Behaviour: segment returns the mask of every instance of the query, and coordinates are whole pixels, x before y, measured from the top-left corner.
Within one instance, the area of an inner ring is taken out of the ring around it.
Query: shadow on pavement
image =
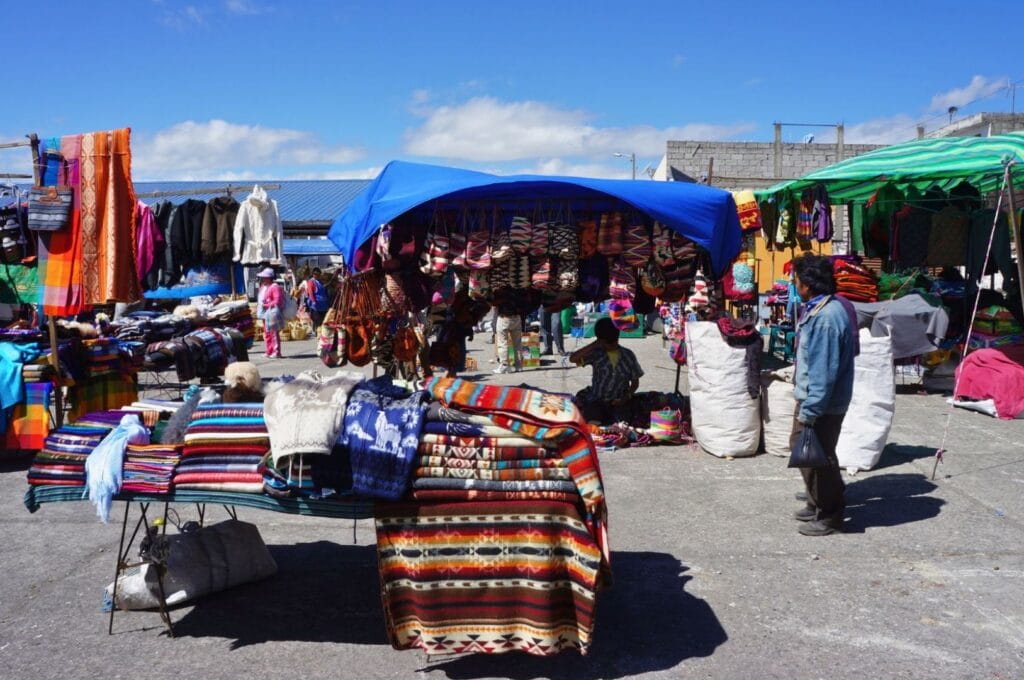
[[[927,446],[895,444],[890,443],[885,446],[877,464],[872,470],[877,470],[892,467],[916,460],[933,457],[935,453],[935,447],[925,447]]]
[[[927,479],[924,474],[887,474],[875,475],[846,485],[846,508],[848,519],[844,526],[845,533],[861,533],[869,527],[890,527],[929,519],[938,515],[945,501],[928,495],[936,489],[937,485]]]
[[[232,649],[273,641],[301,641],[388,645],[381,603],[375,546],[341,545],[326,541],[290,545],[273,545],[267,546],[278,565],[278,573],[271,579],[235,588],[203,598],[179,620],[173,611],[175,635],[179,637],[212,637],[233,639]]]
[[[443,670],[449,678],[504,677],[517,679],[538,678],[618,678],[640,673],[673,668],[688,658],[709,656],[728,637],[708,603],[685,592],[687,567],[670,554],[652,552],[612,552],[614,585],[598,595],[594,641],[587,656],[569,652],[547,658],[519,654],[461,656],[430,664],[430,670]],[[268,546],[280,569],[274,578],[203,598],[183,616],[172,611],[177,637],[213,637],[233,640],[232,649],[273,641],[296,641],[388,645],[380,597],[375,546],[350,546],[321,541],[312,543]]]
[[[430,665],[422,670],[440,670],[453,680],[492,677],[526,680],[535,678],[578,679],[617,678],[674,668],[687,659],[711,655],[728,637],[713,611],[705,601],[685,592],[685,585],[692,577],[685,575],[687,568],[673,555],[655,552],[613,552],[611,560],[614,579],[614,586],[598,595],[594,639],[586,657],[569,651],[548,659],[519,654],[463,656],[450,661]]]

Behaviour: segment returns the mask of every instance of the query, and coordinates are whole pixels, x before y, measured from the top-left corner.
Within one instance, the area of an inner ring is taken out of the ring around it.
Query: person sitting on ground
[[[632,351],[619,345],[619,331],[610,319],[606,317],[598,320],[594,326],[595,341],[572,353],[569,358],[577,366],[593,366],[592,384],[576,394],[576,401],[586,420],[607,423],[625,419],[622,415],[628,412],[630,403],[639,386],[639,380],[644,373]]]

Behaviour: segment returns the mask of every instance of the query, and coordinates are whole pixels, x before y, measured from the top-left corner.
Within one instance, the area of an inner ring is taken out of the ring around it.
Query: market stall
[[[872,335],[890,337],[889,353],[899,362],[917,361],[928,367],[924,383],[952,389],[955,402],[968,398],[959,390],[953,367],[973,350],[1004,348],[1000,361],[1012,361],[1022,343],[1024,272],[1020,222],[1014,191],[1024,177],[1024,133],[1012,133],[987,137],[923,139],[879,149],[758,192],[761,207],[775,217],[765,228],[777,229],[815,225],[813,217],[823,205],[840,206],[848,212],[852,254],[834,257],[838,292],[855,303],[864,328],[870,328]],[[1007,385],[976,389],[971,398],[998,393],[1005,395]],[[993,375],[974,365],[969,369],[981,375]],[[1006,371],[1006,380],[1016,380],[1014,371]],[[782,289],[776,291],[780,301],[788,294]],[[932,382],[932,375],[948,378]]]

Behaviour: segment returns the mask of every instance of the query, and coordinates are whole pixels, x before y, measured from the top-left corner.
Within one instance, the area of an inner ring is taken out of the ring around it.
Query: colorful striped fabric
[[[73,405],[68,418],[74,422],[91,412],[117,409],[131,404],[138,398],[137,385],[132,376],[118,373],[112,373],[100,377],[79,382],[69,389],[69,399]]]
[[[537,655],[552,655],[570,648],[585,653],[591,641],[596,593],[600,585],[601,552],[572,503],[515,501],[494,503],[378,504],[376,512],[376,529],[383,604],[391,644],[397,649],[417,648],[429,654],[528,652]]]
[[[122,493],[165,493],[170,489],[171,479],[180,457],[180,447],[175,445],[157,444],[148,445],[127,445],[123,464]]]
[[[566,463],[559,458],[508,460],[465,459],[434,455],[420,455],[416,461],[417,467],[433,467],[437,466],[446,467],[492,469],[527,468],[539,468],[543,467],[566,468]]]
[[[431,477],[442,478],[491,480],[504,481],[557,480],[572,480],[569,471],[564,468],[538,467],[502,469],[490,469],[442,466],[418,467],[414,472],[414,478],[427,478]]]
[[[36,383],[24,382],[25,400],[13,408],[7,429],[1,442],[3,451],[11,452],[19,450],[41,450],[49,431],[50,421],[49,404],[53,386],[50,382]]]
[[[85,462],[88,456],[110,431],[112,427],[85,427],[78,425],[67,425],[50,433],[45,439],[41,449],[34,459],[28,473],[28,484],[33,485],[84,486],[85,480]]]
[[[607,512],[596,449],[581,413],[568,397],[529,389],[476,383],[460,379],[434,378],[426,386],[427,391],[444,404],[469,412],[484,413],[499,426],[509,429],[526,438],[555,444],[562,459],[566,462],[587,511],[586,520],[593,533],[607,564],[610,559],[607,540]]]
[[[263,493],[264,460],[270,449],[269,435],[264,421],[262,404],[201,404],[194,411],[185,434],[181,460],[175,469],[172,482],[175,489],[230,491],[249,493]]]

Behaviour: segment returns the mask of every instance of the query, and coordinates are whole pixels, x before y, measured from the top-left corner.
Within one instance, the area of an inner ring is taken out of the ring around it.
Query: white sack
[[[868,329],[861,329],[860,334],[860,353],[855,360],[854,382],[851,403],[845,417],[836,450],[840,468],[868,470],[876,465],[886,444],[895,409],[895,386],[892,345],[890,336],[873,337]]]
[[[687,363],[693,433],[699,445],[707,452],[718,457],[733,456],[750,456],[757,453],[760,436],[760,399],[751,399],[747,390],[745,348],[730,346],[722,337],[716,323],[687,321],[686,328]]]
[[[230,520],[192,532],[167,536],[167,571],[162,581],[167,605],[172,606],[185,603],[199,597],[238,585],[263,579],[276,574],[277,566],[265,545],[255,525],[235,520]],[[151,609],[159,606],[159,586],[156,567],[146,564],[118,578],[117,609]],[[113,583],[106,587],[108,598],[113,592]]]
[[[788,458],[790,454],[790,439],[796,404],[793,394],[794,367],[790,366],[776,371],[762,371],[762,382],[761,410],[764,446],[766,452],[773,455]]]

